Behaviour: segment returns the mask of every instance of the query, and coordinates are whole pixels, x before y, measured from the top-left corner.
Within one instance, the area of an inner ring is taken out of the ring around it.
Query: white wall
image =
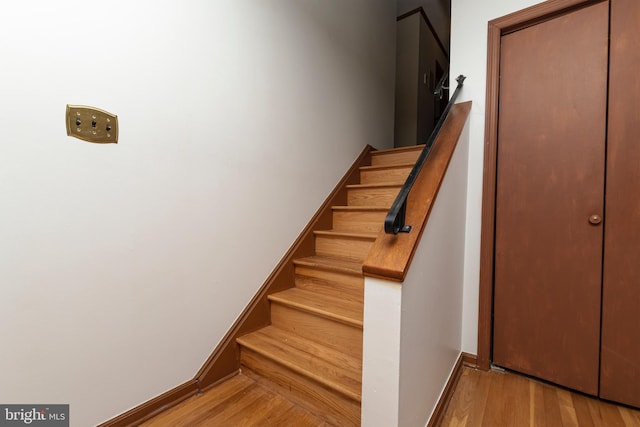
[[[458,101],[473,100],[473,105],[470,117],[470,135],[467,216],[466,223],[464,309],[462,347],[463,351],[477,354],[478,301],[482,184],[485,112],[487,35],[488,21],[539,3],[537,0],[487,0],[480,2],[476,0],[452,0],[451,49],[450,76],[457,76],[463,73],[467,78]]]
[[[464,268],[465,216],[469,131],[467,123],[457,146],[406,278],[402,284],[365,277],[365,311],[364,316],[362,425],[366,427],[426,426],[460,353],[461,343]]]
[[[2,132],[0,147],[0,403],[71,403],[72,426],[85,426],[99,423],[192,378],[325,197],[367,143],[380,148],[392,147],[395,29],[395,0],[281,0],[205,1],[156,0],[93,2],[26,0],[0,5],[0,128]],[[119,145],[95,145],[65,136],[64,111],[67,103],[92,105],[119,115],[120,139]]]

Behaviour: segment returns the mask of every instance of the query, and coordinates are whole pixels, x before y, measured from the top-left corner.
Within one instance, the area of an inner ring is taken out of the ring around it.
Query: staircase
[[[269,295],[271,322],[269,326],[238,338],[242,373],[263,386],[279,394],[333,425],[346,426],[360,426],[361,383],[362,379],[362,345],[364,278],[362,272],[362,264],[372,244],[382,229],[385,216],[420,153],[422,146],[371,152],[371,165],[360,167],[360,184],[347,186],[347,206],[332,206],[333,224],[330,230],[315,231],[315,255],[294,259],[294,287]]]

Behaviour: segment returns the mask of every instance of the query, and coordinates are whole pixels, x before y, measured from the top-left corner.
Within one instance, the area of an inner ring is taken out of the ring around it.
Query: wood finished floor
[[[484,372],[465,367],[440,427],[566,427],[570,426],[587,427],[640,427],[640,411],[602,401],[512,373],[495,371]],[[258,426],[328,427],[327,423],[241,374],[202,394],[187,400],[141,425],[145,427],[192,427],[206,426],[225,427]]]
[[[575,426],[584,427],[640,427],[640,411],[602,401],[512,373],[495,371],[484,372],[465,367],[440,427],[518,427],[522,426],[559,427]]]
[[[141,425],[145,427],[177,427],[182,426],[187,427],[238,427],[242,426],[279,427],[283,426],[318,427],[329,427],[326,423],[305,410],[262,386],[246,376],[240,374],[201,394],[191,398],[164,412]]]

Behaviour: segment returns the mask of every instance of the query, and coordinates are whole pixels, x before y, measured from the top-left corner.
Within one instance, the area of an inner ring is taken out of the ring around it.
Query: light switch
[[[67,134],[85,141],[96,143],[117,143],[118,139],[118,125],[117,116],[100,109],[93,107],[68,104],[66,110],[66,120]]]

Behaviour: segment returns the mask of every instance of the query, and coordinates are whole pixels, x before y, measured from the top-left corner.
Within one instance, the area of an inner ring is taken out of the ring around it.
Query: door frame
[[[500,42],[503,35],[578,9],[608,0],[551,0],[510,14],[488,22],[488,36],[485,127],[482,206],[480,258],[477,366],[486,371],[491,368],[492,353],[494,270],[495,218],[498,118],[500,52]]]

